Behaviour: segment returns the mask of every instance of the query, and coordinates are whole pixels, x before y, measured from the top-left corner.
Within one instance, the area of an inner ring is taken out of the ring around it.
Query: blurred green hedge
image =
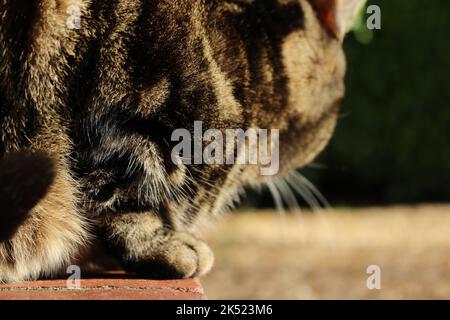
[[[317,159],[316,164],[302,172],[335,204],[370,204],[436,202],[450,201],[450,8],[450,0],[377,0],[368,3],[380,5],[382,16],[382,30],[374,30],[371,43],[361,44],[352,33],[344,43],[348,58],[347,93],[336,133],[327,150]]]

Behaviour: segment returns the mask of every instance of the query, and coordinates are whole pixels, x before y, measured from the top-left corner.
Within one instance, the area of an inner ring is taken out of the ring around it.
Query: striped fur
[[[27,214],[27,218],[10,239],[0,243],[0,281],[14,281],[48,275],[88,256],[91,247],[102,246],[128,269],[148,276],[168,278],[189,277],[204,274],[211,268],[213,257],[208,247],[193,235],[212,218],[227,210],[235,194],[245,185],[256,185],[263,182],[255,166],[174,165],[170,160],[170,133],[177,128],[193,129],[194,121],[202,120],[205,128],[272,128],[281,130],[281,172],[285,173],[309,162],[323,149],[332,133],[343,92],[345,64],[340,41],[326,30],[308,0],[34,0],[0,0],[0,155],[21,151],[46,153],[55,164],[55,179],[46,196]],[[67,28],[67,7],[78,5],[81,13],[81,30]]]

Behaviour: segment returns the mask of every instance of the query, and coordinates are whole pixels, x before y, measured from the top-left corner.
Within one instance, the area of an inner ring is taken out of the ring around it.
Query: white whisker
[[[306,202],[311,208],[311,209],[316,210],[321,209],[321,205],[320,204],[312,192],[299,181],[295,179],[295,177],[290,174],[286,176],[286,180],[289,184]]]
[[[268,180],[266,183],[267,186],[272,195],[277,211],[279,214],[282,231],[283,240],[286,242],[287,241],[286,232],[287,228],[286,221],[286,212],[284,207],[283,204],[282,198],[276,186],[272,180]]]
[[[330,225],[325,214],[324,208],[320,205],[320,200],[327,210],[327,212],[334,212],[331,206],[322,194],[313,184],[297,171],[294,171],[289,174],[286,179],[287,181],[293,188],[308,204],[314,212],[318,214],[320,221],[325,233],[328,238],[328,242],[331,248],[334,248],[335,243],[335,236],[333,228]]]
[[[288,183],[286,181],[284,177],[279,177],[274,180],[275,185],[277,186],[281,194],[281,196],[285,201],[289,209],[296,214],[300,221],[300,227],[301,241],[304,243],[306,240],[305,236],[306,234],[304,228],[305,223],[301,209],[296,197]]]
[[[295,177],[302,185],[309,189],[325,208],[331,208],[331,206],[328,201],[320,191],[305,177],[297,171],[291,172],[291,176]]]

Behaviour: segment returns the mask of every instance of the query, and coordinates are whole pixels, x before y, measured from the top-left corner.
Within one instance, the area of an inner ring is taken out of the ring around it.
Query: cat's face
[[[87,208],[95,212],[155,210],[176,226],[222,211],[230,202],[237,191],[245,185],[262,183],[271,177],[261,176],[261,165],[193,164],[175,163],[171,157],[174,146],[172,135],[175,129],[187,129],[194,137],[195,121],[201,121],[204,129],[242,129],[255,128],[279,130],[279,167],[276,173],[283,174],[308,163],[321,151],[331,136],[344,90],[343,83],[345,63],[339,39],[324,27],[308,0],[260,1],[161,1],[119,3],[114,17],[107,16],[106,5],[93,14],[97,29],[80,52],[86,62],[80,66],[79,76],[91,81],[73,87],[74,135],[78,176],[81,180]]]

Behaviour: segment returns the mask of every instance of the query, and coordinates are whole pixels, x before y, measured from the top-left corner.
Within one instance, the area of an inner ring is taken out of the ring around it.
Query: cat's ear
[[[351,28],[356,16],[365,2],[367,0],[308,0],[316,12],[319,19],[328,32],[341,40],[344,36]]]

